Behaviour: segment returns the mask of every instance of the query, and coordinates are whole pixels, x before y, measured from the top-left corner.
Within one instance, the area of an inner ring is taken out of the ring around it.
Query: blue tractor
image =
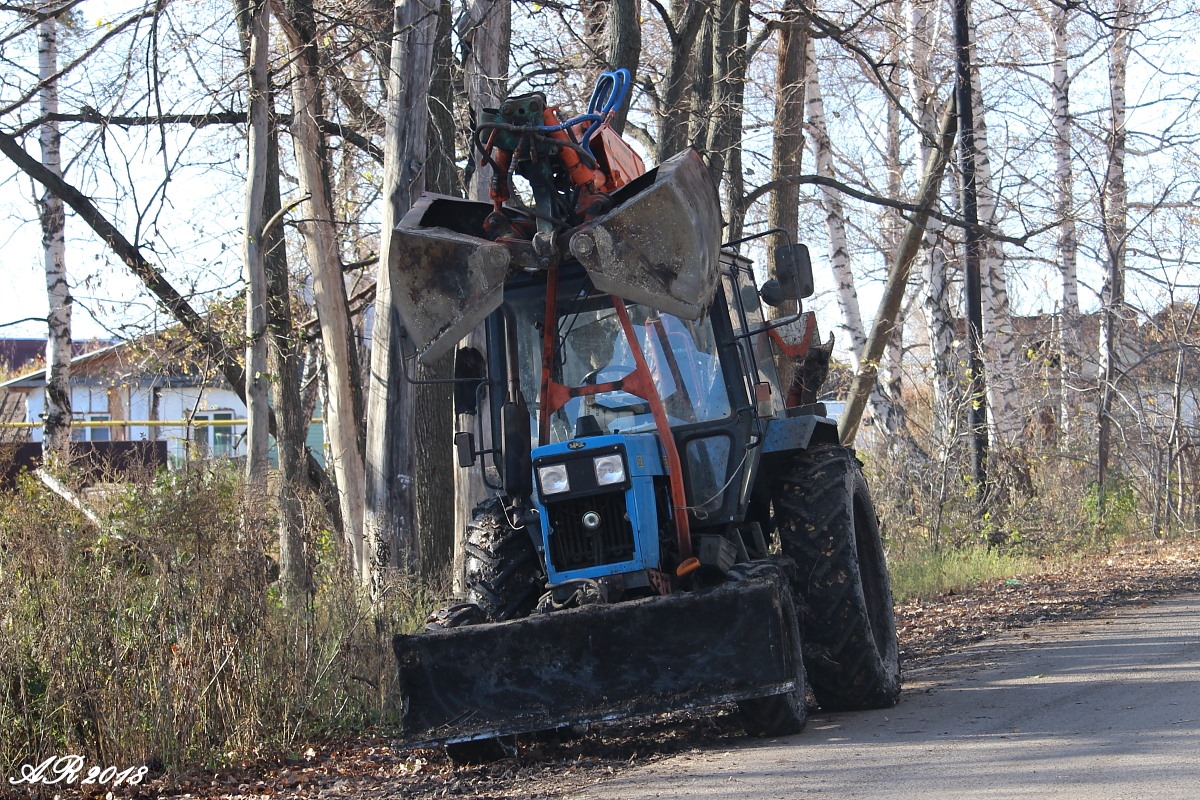
[[[455,412],[473,424],[455,438],[460,467],[476,467],[489,492],[464,533],[465,598],[433,616],[425,634],[396,637],[405,734],[411,741],[465,743],[568,725],[736,701],[748,733],[779,736],[800,731],[809,690],[825,710],[891,707],[900,693],[898,650],[887,568],[873,504],[854,451],[839,445],[836,426],[817,399],[832,346],[815,342],[815,320],[800,305],[813,289],[806,248],[785,246],[775,252],[777,279],[759,286],[749,261],[721,241],[718,197],[699,154],[688,149],[649,172],[607,124],[625,76],[605,75],[587,114],[562,122],[540,93],[511,98],[483,115],[473,138],[493,176],[491,204],[426,194],[395,230],[391,274],[400,315],[423,360],[455,349]],[[514,173],[526,178],[533,203],[521,202],[509,186]]]

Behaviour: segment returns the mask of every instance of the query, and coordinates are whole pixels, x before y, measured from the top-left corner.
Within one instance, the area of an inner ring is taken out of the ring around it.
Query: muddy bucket
[[[723,226],[717,192],[697,151],[688,148],[613,194],[614,210],[574,231],[569,244],[571,253],[584,266],[597,289],[687,319],[699,319],[711,302],[719,275],[720,238]]]
[[[427,363],[448,352],[501,304],[511,259],[509,251],[505,246],[468,233],[482,230],[484,220],[492,211],[491,204],[428,194],[422,196],[394,230],[389,268],[394,301],[406,331],[414,343],[421,361]]]

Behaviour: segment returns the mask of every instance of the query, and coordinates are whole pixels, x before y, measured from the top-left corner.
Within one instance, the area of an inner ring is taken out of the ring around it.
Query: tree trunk
[[[269,51],[269,9],[267,0],[252,0],[249,4],[249,88],[248,158],[246,184],[243,276],[245,284],[245,345],[247,433],[246,481],[253,498],[265,496],[268,464],[268,374],[266,328],[266,298],[264,212],[268,166],[268,148],[272,142],[269,127],[268,113],[271,100],[268,69]],[[256,501],[250,510],[263,508]]]
[[[44,267],[49,311],[47,322],[45,407],[43,434],[43,458],[51,469],[69,457],[72,415],[70,364],[72,355],[71,316],[72,299],[67,279],[65,244],[65,212],[62,198],[47,189],[38,202],[44,252]],[[38,24],[40,96],[41,113],[45,118],[58,112],[58,83],[53,77],[57,71],[57,20],[51,16]],[[40,127],[41,164],[54,175],[62,178],[59,123],[48,119]]]
[[[414,385],[414,413],[412,427],[414,489],[413,493],[414,529],[419,540],[417,549],[421,556],[420,570],[428,577],[444,578],[451,566],[454,546],[454,496],[445,489],[453,485],[455,467],[452,450],[448,445],[453,441],[453,391],[450,383],[429,383]],[[453,53],[451,46],[451,0],[441,0],[429,92],[428,107],[429,119],[425,190],[446,195],[461,195],[461,183],[454,160],[454,129],[452,77]],[[447,354],[432,364],[422,365],[410,362],[418,380],[447,379],[452,378],[453,354]],[[390,558],[397,559],[401,554],[394,550]]]
[[[1130,46],[1129,29],[1131,18],[1128,0],[1116,0],[1109,71],[1110,109],[1110,126],[1108,132],[1108,156],[1103,195],[1103,238],[1107,260],[1102,299],[1099,359],[1101,384],[1098,416],[1097,481],[1102,513],[1111,456],[1111,416],[1117,378],[1120,372],[1120,343],[1125,311],[1124,300],[1125,260],[1127,228],[1128,192],[1125,173],[1126,129],[1126,73]]]
[[[394,31],[388,87],[388,109],[384,148],[385,154],[381,248],[377,277],[370,374],[366,490],[367,539],[371,574],[377,591],[389,567],[411,574],[420,570],[421,556],[414,526],[414,452],[413,443],[415,400],[413,387],[404,381],[403,329],[393,299],[391,271],[404,265],[394,264],[391,232],[423,190],[429,128],[428,101],[439,15],[439,0],[402,0],[395,6]]]
[[[511,8],[509,0],[474,0],[460,22],[459,34],[463,42],[465,85],[468,103],[476,119],[482,108],[499,106],[507,93],[507,79],[511,30]],[[452,587],[457,596],[464,592],[463,577],[465,555],[463,535],[476,507],[490,494],[484,482],[482,461],[477,461],[472,467],[454,469],[454,553],[451,571]],[[455,431],[479,432],[484,442],[491,436],[490,416],[485,409],[491,395],[484,395],[478,416],[462,415],[455,419]],[[486,201],[489,196],[491,177],[490,166],[476,162],[474,175],[467,192],[471,199]],[[486,356],[485,337],[481,326],[462,342],[462,347],[475,347]]]
[[[780,15],[778,27],[779,38],[777,55],[774,121],[773,127],[771,181],[778,181],[800,174],[804,145],[805,90],[809,43],[806,8],[800,0],[787,0]],[[768,203],[768,228],[780,229],[786,233],[770,236],[769,274],[773,277],[776,273],[773,254],[776,246],[798,242],[799,185],[785,182],[770,193]]]
[[[862,350],[866,337],[853,274],[851,267],[844,209],[840,194],[835,188],[821,185],[819,191],[824,212],[829,246],[830,263],[835,282],[835,292],[841,315],[841,323],[834,329],[837,335],[849,349],[852,368],[857,371]],[[814,46],[811,40],[808,44],[808,63],[805,73],[807,117],[806,126],[810,136],[810,146],[814,155],[816,174],[832,178],[836,177],[832,149],[826,124],[823,100]],[[795,202],[796,188],[791,186],[789,199]],[[794,216],[791,227],[795,228]]]
[[[657,103],[659,126],[655,158],[660,163],[686,147],[691,111],[685,98],[692,69],[695,43],[706,15],[708,3],[683,0],[675,0],[672,5],[672,14],[664,19],[671,45],[671,54],[662,94]]]
[[[1075,217],[1070,101],[1070,77],[1068,59],[1068,25],[1071,14],[1068,6],[1051,3],[1049,11],[1049,25],[1053,43],[1053,59],[1051,69],[1051,96],[1055,173],[1054,182],[1058,261],[1062,284],[1061,321],[1059,328],[1059,442],[1062,447],[1069,445],[1076,411],[1072,386],[1079,381],[1081,364],[1080,341],[1077,328],[1080,316],[1077,264],[1078,244]]]
[[[268,166],[264,216],[275,223],[264,231],[265,259],[264,265],[267,284],[267,331],[269,363],[276,422],[275,440],[280,476],[278,483],[280,572],[284,603],[300,609],[313,590],[312,564],[308,551],[304,519],[303,497],[306,489],[306,435],[312,415],[306,412],[301,396],[303,374],[300,341],[293,327],[290,275],[282,222],[278,217],[282,212],[279,184],[280,177],[277,129],[273,125],[270,130],[271,141],[268,150]]]
[[[629,69],[632,81],[636,80],[641,54],[642,47],[638,0],[608,0],[608,13],[606,21],[608,44],[608,69]],[[613,130],[619,133],[623,131],[630,106],[629,101],[615,112],[611,125]]]
[[[988,237],[981,242],[980,261],[982,286],[983,340],[987,379],[986,389],[991,424],[996,440],[1012,445],[1021,430],[1020,408],[1017,402],[1020,397],[1016,340],[1013,330],[1002,246],[993,238]],[[996,227],[998,223],[998,202],[993,186],[979,63],[972,32],[970,49],[975,155],[975,165],[979,221],[983,227]]]
[[[929,367],[932,379],[932,438],[938,449],[938,462],[945,463],[952,445],[952,417],[958,404],[956,395],[953,314],[951,310],[951,281],[949,275],[943,222],[930,218],[922,246],[926,254],[923,271],[924,306],[929,347]],[[931,159],[938,156],[935,149],[936,109],[936,90],[931,63],[931,43],[935,32],[931,0],[915,0],[911,3],[909,23],[909,58],[911,67],[909,93],[920,130],[919,163],[923,173],[928,167]]]
[[[840,442],[848,446],[853,444],[862,414],[877,377],[878,364],[895,329],[895,322],[901,315],[904,293],[912,263],[918,253],[924,234],[925,224],[940,192],[941,183],[956,131],[956,122],[952,103],[944,112],[939,128],[937,156],[926,165],[915,202],[922,210],[913,215],[906,228],[904,236],[893,257],[879,307],[860,362],[861,366],[854,376],[848,395],[847,405],[839,420],[838,429]]]
[[[746,49],[749,31],[749,4],[740,0],[719,0],[714,9],[713,18],[714,37],[713,42],[713,107],[710,113],[705,142],[709,171],[715,185],[720,187],[724,178],[730,151],[741,146],[740,136],[735,138],[735,120],[741,120],[747,62]]]
[[[324,351],[328,392],[324,415],[330,443],[330,453],[341,510],[343,534],[349,548],[355,573],[364,583],[370,579],[364,543],[362,488],[365,482],[358,410],[353,386],[358,382],[357,353],[351,337],[342,264],[328,181],[328,157],[317,121],[321,117],[322,97],[311,5],[296,1],[292,6],[294,17],[279,19],[292,51],[290,58],[292,78],[293,117],[291,126],[300,190],[308,198],[303,205],[306,220],[300,227],[313,275],[313,292]]]

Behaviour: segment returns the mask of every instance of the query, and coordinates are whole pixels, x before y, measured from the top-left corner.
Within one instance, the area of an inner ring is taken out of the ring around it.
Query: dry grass
[[[34,481],[26,481],[16,492],[0,495],[0,775],[11,774],[11,766],[56,754],[79,753],[97,764],[213,765],[236,755],[283,749],[303,734],[359,727],[385,717],[393,673],[389,636],[424,616],[424,593],[391,586],[384,608],[371,610],[354,581],[346,573],[331,534],[316,527],[311,532],[318,587],[305,609],[284,609],[277,594],[272,548],[274,527],[270,519],[248,528],[244,522],[245,499],[235,472],[220,470],[161,475],[149,483],[107,495],[109,525],[99,530]]]

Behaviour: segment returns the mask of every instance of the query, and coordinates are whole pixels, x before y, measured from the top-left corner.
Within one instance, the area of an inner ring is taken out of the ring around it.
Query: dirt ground
[[[592,727],[565,740],[522,742],[513,756],[485,766],[454,766],[442,750],[404,750],[382,736],[312,744],[287,763],[247,764],[234,770],[202,775],[158,777],[141,786],[116,789],[114,797],[225,798],[471,798],[475,800],[510,798],[556,798],[569,791],[607,778],[631,766],[655,761],[680,752],[711,748],[733,748],[743,736],[734,710],[723,708]],[[1150,603],[1156,598],[1200,591],[1200,542],[1134,544],[1101,556],[1082,560],[1061,571],[1028,576],[1020,580],[995,581],[971,590],[904,604],[896,609],[903,663],[911,668],[1000,631],[1105,615],[1111,608]]]

